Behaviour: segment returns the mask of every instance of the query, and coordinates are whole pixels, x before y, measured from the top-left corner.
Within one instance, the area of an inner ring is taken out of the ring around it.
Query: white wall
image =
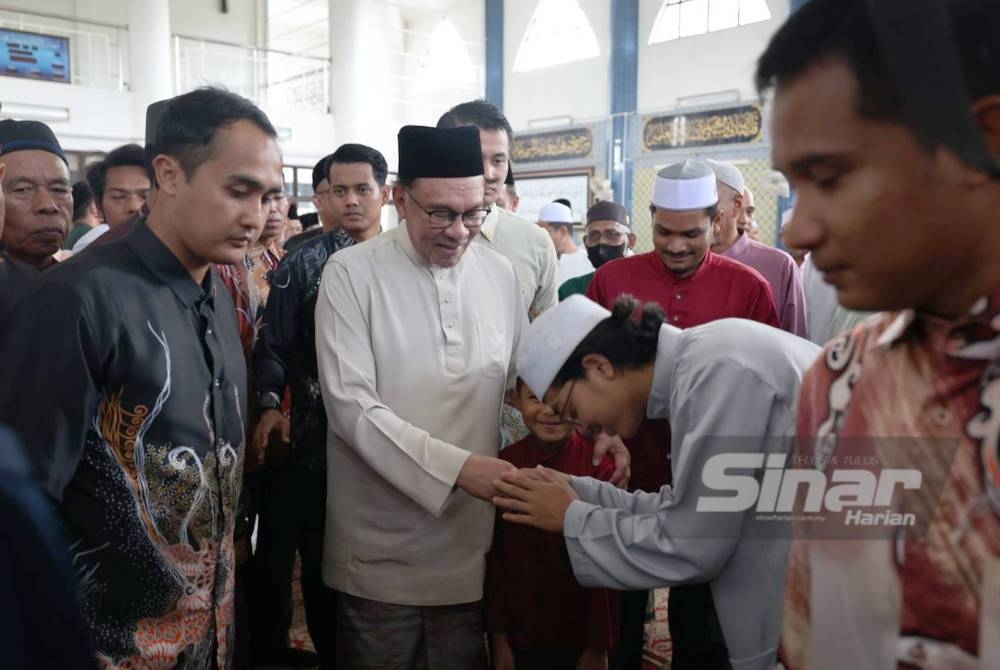
[[[763,51],[771,37],[788,16],[788,0],[767,0],[772,17],[769,21],[652,45],[648,45],[648,40],[661,3],[657,0],[640,0],[639,33],[638,99],[637,106],[640,111],[675,108],[679,97],[694,96],[729,90],[738,90],[742,100],[757,99],[757,94],[753,82],[756,60]]]
[[[513,73],[513,65],[517,52],[538,0],[507,0],[504,11],[504,111],[515,130],[527,129],[529,120],[569,114],[574,120],[585,120],[607,116],[610,111],[610,65],[611,31],[610,0],[579,0],[579,4],[587,16],[594,30],[601,52],[599,57],[528,72]],[[641,5],[652,0],[641,0]]]
[[[170,0],[170,13],[171,33],[203,39],[211,39],[245,45],[256,45],[258,38],[259,7],[256,0],[228,0],[228,13],[222,13],[220,0]]]
[[[4,8],[27,11],[32,11],[99,22],[127,24],[127,0],[3,0],[2,4]]]
[[[70,122],[48,122],[65,150],[106,151],[121,144],[133,141],[141,141],[144,129],[133,128],[130,104],[131,94],[127,93],[72,85],[33,81],[13,78],[3,78],[0,101],[69,108],[70,112]]]
[[[402,90],[406,101],[402,106],[400,120],[411,124],[434,125],[443,113],[458,103],[482,97],[485,61],[484,38],[484,6],[482,2],[471,2],[467,0],[458,0],[440,11],[408,15],[404,13],[406,30],[404,42],[407,58],[403,59],[404,68],[401,74],[407,77]],[[462,87],[435,88],[417,79],[420,63],[427,50],[430,36],[443,16],[447,17],[455,26],[465,42],[471,60],[476,69],[476,78],[473,83]]]

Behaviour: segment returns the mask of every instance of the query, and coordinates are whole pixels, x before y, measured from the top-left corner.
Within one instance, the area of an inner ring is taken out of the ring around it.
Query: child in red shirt
[[[486,591],[486,625],[494,640],[494,669],[499,670],[606,670],[608,653],[616,644],[618,621],[617,593],[609,590],[581,587],[574,576],[563,539],[560,535],[504,521],[498,513],[493,545],[489,555]],[[503,450],[498,456],[519,468],[532,468],[539,464],[572,475],[609,480],[614,470],[613,460],[609,455],[597,466],[592,465],[593,445],[536,398],[528,387],[519,379],[511,401],[521,412],[531,435]]]

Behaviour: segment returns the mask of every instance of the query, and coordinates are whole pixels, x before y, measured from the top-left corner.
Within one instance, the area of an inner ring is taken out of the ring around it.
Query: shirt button
[[[675,322],[678,322],[679,320],[679,316],[675,316],[671,319]]]
[[[939,405],[931,408],[931,418],[934,424],[940,427],[945,427],[951,422],[951,413],[947,407],[942,405]]]
[[[213,331],[210,327],[206,330],[206,334],[210,336],[213,335]]]
[[[678,300],[682,298],[681,294],[677,294],[676,293],[675,298],[678,299]]]
[[[218,389],[219,388],[221,388],[221,381],[217,379],[216,378],[213,382],[214,387]]]
[[[449,304],[451,301],[451,299],[449,298],[445,298],[444,301],[444,303]]]

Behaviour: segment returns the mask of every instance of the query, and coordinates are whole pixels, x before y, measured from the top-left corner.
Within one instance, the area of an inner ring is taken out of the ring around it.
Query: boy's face
[[[573,430],[573,426],[561,420],[550,407],[538,400],[526,384],[520,383],[516,393],[517,405],[521,412],[526,426],[538,440],[548,443],[561,443],[566,441],[570,436]]]

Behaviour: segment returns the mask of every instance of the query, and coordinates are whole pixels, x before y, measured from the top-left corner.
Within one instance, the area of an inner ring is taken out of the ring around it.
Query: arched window
[[[447,18],[442,18],[435,27],[429,39],[426,53],[422,57],[416,79],[424,90],[435,90],[468,85],[476,82],[476,68],[472,60],[467,47],[454,23]]]
[[[663,0],[648,40],[649,45],[672,40],[717,31],[769,20],[771,16],[766,0]]]
[[[513,68],[514,72],[524,72],[599,56],[600,49],[596,36],[588,18],[576,0],[540,0],[533,14],[517,52]]]

